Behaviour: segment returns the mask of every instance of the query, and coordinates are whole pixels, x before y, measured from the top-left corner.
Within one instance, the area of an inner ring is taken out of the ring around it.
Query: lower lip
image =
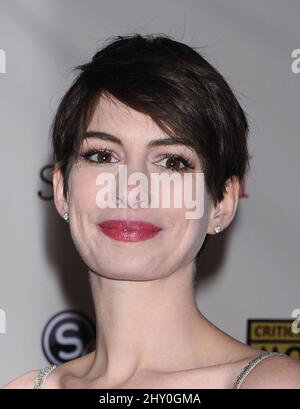
[[[147,225],[146,223],[136,224],[135,223],[134,227],[127,224],[125,225],[121,223],[117,222],[113,223],[112,221],[107,223],[105,222],[98,225],[102,232],[109,237],[115,240],[126,242],[135,242],[147,240],[152,238],[158,234],[162,230],[151,225]]]

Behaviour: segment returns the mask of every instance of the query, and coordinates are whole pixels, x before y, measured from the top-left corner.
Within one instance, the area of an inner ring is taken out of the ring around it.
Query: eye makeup
[[[167,159],[167,163],[171,164],[172,167],[167,167],[159,165],[163,168],[166,168],[170,170],[174,170],[180,172],[185,172],[190,171],[194,169],[192,162],[188,158],[183,155],[179,155],[174,153],[166,153],[158,156],[160,157],[159,162]],[[114,152],[112,149],[106,148],[91,148],[87,150],[80,154],[80,157],[86,161],[92,163],[96,165],[103,165],[116,163],[118,161],[112,162],[110,161],[106,162],[106,160],[100,164],[100,157],[110,159],[113,157]],[[178,164],[180,161],[183,166],[180,167],[172,165],[177,162]],[[93,156],[96,156],[96,159],[93,159]]]

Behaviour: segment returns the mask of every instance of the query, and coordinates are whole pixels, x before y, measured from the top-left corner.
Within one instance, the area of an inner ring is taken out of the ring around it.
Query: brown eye
[[[107,152],[100,152],[95,155],[97,159],[97,162],[110,162],[111,157],[111,153]]]
[[[164,166],[163,164],[163,167],[180,172],[184,172],[190,169],[193,169],[193,167],[189,162],[188,160],[178,155],[172,154],[167,154],[163,156],[165,157],[159,162],[165,161],[166,165]]]
[[[96,150],[90,150],[87,152],[81,155],[85,160],[96,163],[97,164],[105,164],[116,163],[117,161],[116,159],[115,162],[111,162],[112,158],[112,151],[108,149],[98,149]]]

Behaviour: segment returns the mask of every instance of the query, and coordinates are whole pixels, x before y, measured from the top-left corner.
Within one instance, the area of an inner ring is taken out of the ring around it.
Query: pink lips
[[[102,232],[112,239],[120,241],[125,241],[134,242],[146,240],[151,238],[155,236],[162,229],[159,227],[151,223],[138,221],[114,220],[109,220],[103,222],[98,225]]]

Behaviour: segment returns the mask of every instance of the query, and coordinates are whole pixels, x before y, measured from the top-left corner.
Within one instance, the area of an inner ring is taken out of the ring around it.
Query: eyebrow
[[[111,134],[105,132],[95,131],[87,131],[84,135],[84,139],[92,137],[101,139],[102,140],[110,141],[117,144],[121,146],[123,146],[122,141],[117,137]],[[193,147],[188,142],[176,140],[172,138],[166,138],[162,139],[157,139],[150,141],[147,145],[147,147],[165,146],[176,145],[181,145],[186,146],[190,148]]]

